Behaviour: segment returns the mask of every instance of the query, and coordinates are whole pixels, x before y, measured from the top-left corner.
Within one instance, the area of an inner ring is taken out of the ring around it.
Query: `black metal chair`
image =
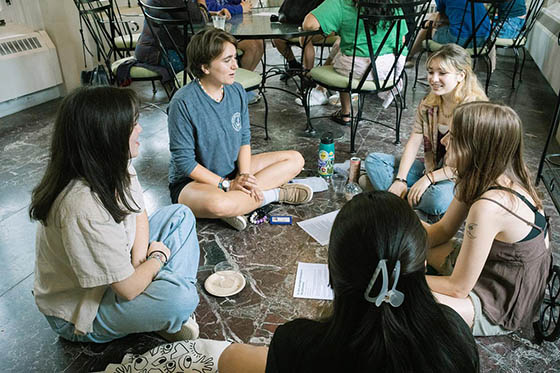
[[[351,104],[350,123],[350,151],[355,153],[355,139],[359,122],[364,119],[394,129],[396,133],[395,144],[400,143],[400,125],[402,112],[405,107],[405,95],[407,86],[405,69],[398,62],[406,47],[402,40],[406,34],[404,26],[407,18],[414,17],[414,24],[419,25],[424,21],[431,0],[423,0],[395,3],[380,3],[370,0],[360,0],[358,4],[358,15],[356,19],[356,29],[364,27],[367,40],[370,64],[360,79],[354,78],[355,60],[357,49],[357,30],[354,42],[352,65],[349,77],[337,73],[332,66],[321,66],[313,68],[310,72],[313,82],[329,89],[347,93],[351,96],[353,92],[359,94],[357,115]],[[396,112],[395,127],[362,117],[364,104],[367,95],[380,93],[378,92],[390,92],[394,97]],[[388,45],[389,35],[395,30],[395,45],[390,45],[394,57],[394,61],[385,79],[380,79],[376,62],[381,53]],[[309,87],[305,92],[303,102],[307,119],[307,126],[306,131],[313,133],[316,132],[311,123],[310,110],[308,103]],[[375,48],[372,41],[371,32],[376,32],[378,23],[385,34],[382,40]],[[403,6],[413,7],[416,12],[405,15],[402,10]],[[379,15],[377,9],[384,9],[388,15]],[[418,30],[418,25],[413,32],[412,41]],[[363,26],[359,23],[363,21]]]
[[[539,318],[533,325],[536,341],[539,345],[543,341],[554,341],[560,338],[560,267],[551,263],[551,268],[549,273],[543,301],[541,306]],[[549,147],[552,139],[557,132],[560,125],[560,96],[559,94],[556,104],[548,134],[538,168],[536,179],[536,186],[542,180],[544,185],[552,200],[557,211],[560,211],[560,196],[559,192],[560,174],[560,154],[548,154]],[[560,46],[560,32],[557,41]]]
[[[123,21],[119,11],[115,9],[113,0],[106,1],[94,0],[73,0],[76,6],[80,17],[80,31],[83,43],[84,57],[87,51],[105,66],[110,75],[112,85],[115,81],[117,67],[126,62],[134,58],[130,56],[131,48],[119,48],[116,43],[115,40],[120,38],[129,44],[132,42],[128,33],[133,31],[129,23]],[[161,81],[162,78],[160,74],[144,68],[138,67],[132,67],[130,70],[130,78],[134,81],[151,81],[154,93],[156,92],[154,81]],[[84,34],[84,25],[94,43],[94,47],[95,51],[90,50]]]
[[[513,4],[512,0],[466,0],[460,30],[467,21],[471,25],[472,34],[465,39],[458,35],[455,43],[463,47],[469,52],[474,64],[480,59],[484,60],[486,67],[486,75],[485,90],[487,94],[492,71],[492,64],[489,56],[496,43],[498,35]],[[428,38],[423,44],[424,48],[420,53],[415,64],[415,78],[413,88],[415,88],[417,82],[419,65],[422,55],[427,52],[431,53],[440,49],[443,45],[431,40],[432,33],[433,21],[428,21],[421,27],[428,28]],[[478,42],[476,35],[483,26],[486,19],[488,19],[490,24],[490,29],[488,37],[481,43]],[[478,3],[484,5],[486,13],[477,24],[475,14],[476,10],[474,6]],[[506,7],[506,13],[498,16],[498,5],[505,2],[510,2],[509,7]],[[469,7],[471,15],[470,20],[465,18]]]
[[[519,66],[519,50],[523,51],[523,57],[520,69],[519,70],[519,81],[522,82],[522,73],[526,58],[525,46],[528,34],[532,29],[535,23],[544,3],[544,0],[531,0],[528,6],[525,21],[519,34],[514,39],[509,39],[497,38],[496,45],[497,48],[512,49],[514,53],[515,61],[512,79],[512,88],[515,88],[515,80]]]

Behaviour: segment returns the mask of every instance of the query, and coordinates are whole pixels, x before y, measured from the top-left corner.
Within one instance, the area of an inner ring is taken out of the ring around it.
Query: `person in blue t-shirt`
[[[511,0],[511,2],[509,1],[498,4],[498,13],[499,17],[507,17],[499,33],[499,38],[510,39],[516,38],[523,27],[525,23],[527,10],[526,7],[525,0]]]
[[[432,40],[440,44],[454,43],[466,48],[473,47],[473,41],[472,36],[474,29],[472,22],[471,4],[466,0],[436,0],[436,6],[437,12],[429,17],[433,22],[433,32]],[[481,24],[476,33],[476,42],[477,46],[483,44],[489,36],[490,30],[490,24],[485,7],[482,3],[474,3],[475,26]],[[427,39],[427,29],[421,29],[408,56],[410,62],[414,57],[422,48],[423,41]]]
[[[199,32],[191,40],[187,48],[188,70],[197,78],[178,91],[170,102],[168,122],[170,152],[169,185],[172,202],[187,205],[198,218],[219,218],[239,230],[246,228],[247,220],[244,215],[271,202],[298,204],[309,202],[314,194],[309,186],[301,184],[286,184],[299,173],[304,165],[304,159],[298,151],[278,151],[252,155],[250,143],[251,136],[246,92],[240,84],[234,81],[237,67],[236,54],[236,38],[219,29],[211,28]]]

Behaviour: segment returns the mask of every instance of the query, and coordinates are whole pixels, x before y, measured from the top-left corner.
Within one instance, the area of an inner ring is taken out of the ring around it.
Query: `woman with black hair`
[[[425,269],[427,234],[418,218],[405,201],[388,192],[377,191],[356,196],[341,209],[334,223],[330,238],[328,258],[330,282],[334,292],[333,310],[330,316],[321,321],[298,319],[277,327],[269,348],[238,344],[229,346],[220,357],[219,368],[220,373],[241,372],[307,372],[316,371],[363,372],[477,372],[479,368],[477,348],[468,326],[455,311],[444,305],[437,303],[426,282]]]
[[[191,316],[199,301],[195,284],[199,258],[199,250],[193,214],[186,206],[172,205],[158,210],[148,219],[140,185],[130,160],[138,155],[141,127],[138,122],[138,100],[135,91],[110,87],[83,87],[69,94],[61,103],[54,126],[49,161],[43,178],[33,191],[30,212],[31,218],[39,222],[37,234],[34,294],[36,303],[53,330],[63,338],[71,341],[104,343],[134,333],[157,331],[169,340],[198,338],[198,326]]]

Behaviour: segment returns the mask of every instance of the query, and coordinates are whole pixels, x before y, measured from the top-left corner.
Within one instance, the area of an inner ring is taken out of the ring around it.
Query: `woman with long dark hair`
[[[426,232],[416,215],[405,201],[388,192],[377,191],[356,196],[341,209],[333,225],[329,243],[328,262],[330,281],[334,294],[332,314],[322,321],[298,319],[278,327],[268,348],[232,344],[221,356],[219,366],[220,373],[239,372],[297,372],[328,371],[351,372],[357,371],[400,372],[478,372],[478,356],[475,342],[468,327],[458,314],[448,307],[437,303],[428,286],[425,276],[425,264],[427,239]]]
[[[193,213],[185,206],[173,205],[157,210],[148,220],[141,187],[130,160],[138,155],[141,127],[138,122],[138,100],[134,91],[109,87],[88,87],[75,90],[63,100],[56,118],[47,168],[41,182],[33,190],[30,211],[31,218],[38,221],[34,291],[36,304],[56,333],[70,341],[103,343],[134,333],[157,331],[170,340],[197,338],[199,325],[190,317],[199,302],[195,284],[199,258],[199,250]]]
[[[536,320],[544,295],[552,255],[548,247],[547,226],[541,200],[532,182],[523,158],[523,128],[520,118],[511,107],[500,104],[485,102],[473,102],[458,106],[455,110],[449,131],[442,141],[447,149],[447,164],[457,170],[455,196],[443,218],[435,224],[427,227],[429,241],[428,263],[443,276],[428,276],[427,280],[438,301],[455,309],[472,328],[474,336],[498,335],[511,332]],[[462,242],[452,239],[464,222],[465,228]]]

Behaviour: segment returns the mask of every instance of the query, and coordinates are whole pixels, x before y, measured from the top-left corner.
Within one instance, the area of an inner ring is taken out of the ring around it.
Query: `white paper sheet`
[[[326,300],[333,300],[334,296],[332,289],[329,285],[329,276],[327,264],[310,263],[298,262],[298,265],[293,296],[296,298],[300,298]]]
[[[306,220],[297,223],[302,229],[317,241],[320,245],[324,246],[328,244],[331,230],[335,219],[337,214],[338,214],[339,210],[335,210],[335,211]]]
[[[304,178],[294,179],[290,182],[295,183],[304,184],[310,186],[314,193],[316,193],[328,190],[329,185],[328,184],[323,177],[308,177]]]

